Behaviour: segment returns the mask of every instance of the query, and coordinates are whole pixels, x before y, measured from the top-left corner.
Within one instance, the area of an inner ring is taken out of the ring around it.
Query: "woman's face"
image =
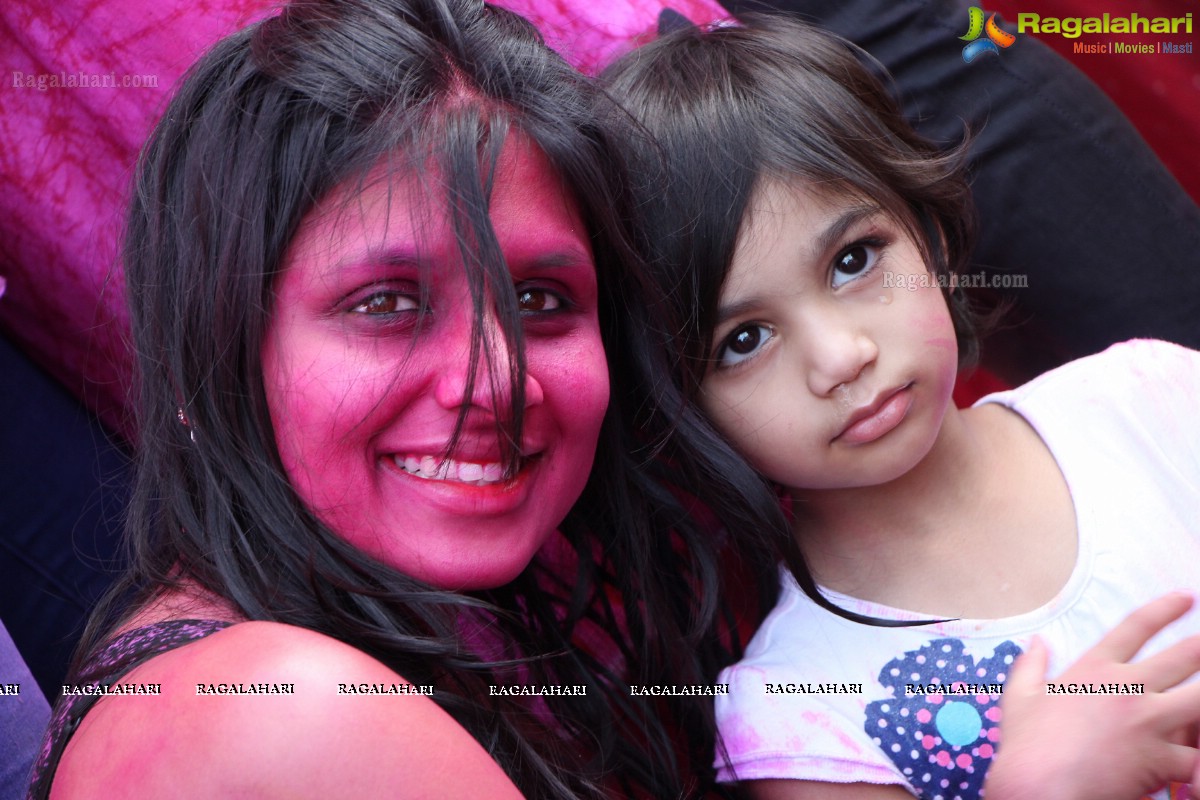
[[[353,197],[337,191],[306,217],[287,254],[263,348],[264,384],[281,460],[296,492],[326,525],[352,545],[410,576],[447,589],[486,588],[509,582],[522,570],[572,507],[587,480],[609,394],[608,373],[599,329],[597,281],[589,239],[578,209],[544,155],[523,137],[512,136],[501,153],[489,213],[510,272],[524,330],[526,372],[519,470],[506,479],[495,424],[513,400],[507,349],[490,300],[482,326],[489,335],[492,371],[482,353],[472,390],[468,386],[473,309],[460,254],[436,172],[424,180],[376,181]],[[461,416],[465,426],[448,459],[443,459]]]

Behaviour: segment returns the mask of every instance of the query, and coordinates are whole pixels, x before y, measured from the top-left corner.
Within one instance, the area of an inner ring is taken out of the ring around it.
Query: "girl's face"
[[[482,356],[472,392],[466,394],[473,311],[458,245],[434,173],[425,181],[376,181],[348,201],[346,192],[336,192],[307,216],[291,246],[276,288],[275,309],[263,345],[264,383],[278,447],[288,477],[300,497],[330,529],[356,547],[408,575],[447,589],[491,588],[515,578],[572,507],[587,480],[610,390],[597,313],[597,280],[587,232],[574,202],[542,153],[522,137],[511,137],[500,158],[489,213],[510,272],[524,327],[527,369],[520,467],[513,479],[504,478],[494,421],[512,402],[507,349],[490,305],[482,326],[491,332],[493,373]],[[449,460],[442,459],[463,410],[466,424]]]
[[[712,362],[702,386],[702,405],[717,426],[752,464],[768,478],[794,490],[819,490],[883,484],[907,472],[931,450],[950,398],[957,369],[957,343],[946,303],[917,247],[901,225],[874,206],[841,196],[818,195],[798,182],[771,181],[757,191],[735,251],[732,268],[721,291]]]

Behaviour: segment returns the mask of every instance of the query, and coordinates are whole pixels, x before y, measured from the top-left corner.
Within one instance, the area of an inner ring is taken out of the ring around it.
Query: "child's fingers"
[[[1195,683],[1174,689],[1160,696],[1166,706],[1159,718],[1159,730],[1170,731],[1182,728],[1190,725],[1200,718],[1200,683]]]
[[[1099,656],[1121,662],[1127,662],[1157,633],[1188,611],[1193,604],[1193,596],[1186,592],[1171,592],[1144,605],[1130,614],[1106,635],[1099,642],[1090,652]]]
[[[1165,751],[1162,756],[1163,782],[1187,783],[1193,780],[1197,770],[1197,748],[1179,744],[1171,744],[1165,746]]]
[[[1195,674],[1200,668],[1200,636],[1192,636],[1134,665],[1136,679],[1145,683],[1148,691],[1164,691],[1180,683]]]

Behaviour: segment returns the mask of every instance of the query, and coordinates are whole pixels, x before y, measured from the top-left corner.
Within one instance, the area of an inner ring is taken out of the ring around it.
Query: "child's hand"
[[[1052,798],[1056,800],[1135,800],[1171,782],[1187,783],[1200,776],[1192,724],[1200,719],[1200,683],[1178,686],[1200,669],[1200,636],[1194,636],[1138,663],[1128,663],[1147,641],[1193,606],[1193,597],[1184,593],[1173,593],[1152,601],[1131,614],[1056,679],[1054,683],[1144,683],[1145,695],[1047,695],[1046,674],[1049,653],[1044,643],[1036,637],[1025,654],[1015,663],[1004,688],[1001,743],[986,783],[987,800],[1012,800]]]

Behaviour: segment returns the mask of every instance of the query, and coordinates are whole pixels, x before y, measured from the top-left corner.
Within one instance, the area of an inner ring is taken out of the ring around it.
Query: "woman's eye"
[[[774,334],[769,327],[759,324],[748,324],[735,329],[724,341],[717,355],[718,367],[731,367],[753,357]]]
[[[355,313],[374,315],[387,315],[407,311],[417,310],[418,303],[415,297],[398,292],[384,291],[373,294],[364,301],[353,307],[351,311]]]
[[[558,311],[564,306],[563,300],[556,294],[547,290],[534,288],[518,289],[517,296],[518,310],[523,313],[540,313]]]
[[[835,258],[833,263],[831,283],[835,289],[871,271],[879,258],[881,245],[867,242],[857,242],[840,252]]]

